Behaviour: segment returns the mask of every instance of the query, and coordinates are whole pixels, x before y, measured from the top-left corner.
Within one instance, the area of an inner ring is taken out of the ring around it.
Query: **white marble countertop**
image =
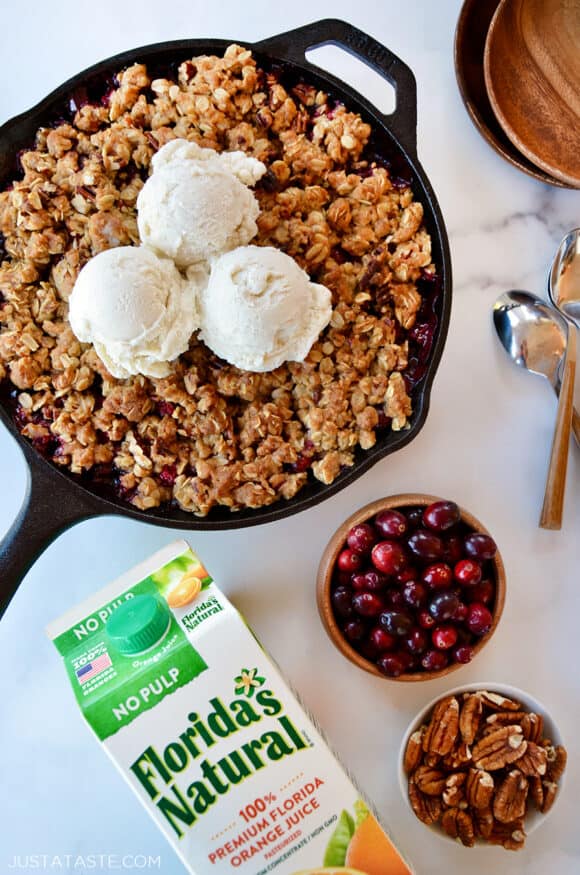
[[[10,4],[4,9],[0,42],[0,122],[29,107],[59,83],[91,63],[125,49],[166,39],[211,36],[253,41],[320,17],[341,17],[366,30],[401,56],[415,70],[418,86],[418,153],[437,193],[450,234],[455,279],[452,321],[427,423],[415,441],[325,504],[281,523],[222,534],[200,533],[190,538],[217,580],[240,608],[315,715],[333,745],[385,819],[421,875],[503,873],[574,875],[580,871],[580,833],[577,826],[578,730],[580,723],[580,676],[578,672],[580,484],[580,451],[572,449],[563,532],[550,534],[537,528],[555,408],[549,386],[510,367],[492,332],[490,308],[498,293],[512,287],[543,293],[548,265],[564,230],[580,224],[580,193],[547,188],[504,163],[479,137],[462,106],[453,74],[452,43],[460,0],[370,0],[275,4],[271,0],[173,1],[167,11],[150,0],[103,0],[92,4],[55,0],[50,3]],[[102,518],[75,526],[55,541],[31,569],[0,626],[0,747],[3,752],[0,803],[0,873],[33,866],[32,854],[61,858],[63,872],[66,855],[112,854],[96,872],[116,868],[124,853],[161,857],[159,872],[181,875],[183,867],[82,723],[58,658],[43,632],[46,623],[175,536],[171,531],[117,518]],[[317,618],[313,582],[321,550],[331,532],[354,509],[379,496],[400,491],[424,491],[451,497],[473,511],[496,535],[508,570],[508,598],[497,635],[483,654],[451,679],[406,687],[374,679],[347,663],[330,644]],[[401,735],[411,717],[428,700],[455,684],[474,680],[502,681],[522,687],[544,702],[560,726],[571,755],[567,784],[552,817],[529,840],[524,851],[514,855],[499,849],[467,850],[433,836],[406,810],[397,785],[396,764]],[[21,503],[26,482],[23,458],[4,431],[0,436],[1,479],[0,534],[9,527]],[[386,93],[374,76],[342,53],[330,51],[336,71],[376,101]]]

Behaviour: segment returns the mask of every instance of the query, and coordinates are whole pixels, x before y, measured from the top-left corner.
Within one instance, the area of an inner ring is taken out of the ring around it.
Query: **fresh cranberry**
[[[421,663],[422,667],[427,671],[440,671],[448,665],[448,656],[443,651],[432,649],[426,652],[422,658]]]
[[[423,509],[419,507],[415,508],[412,508],[406,511],[407,524],[409,529],[416,529],[422,526]]]
[[[405,584],[409,581],[419,579],[419,573],[416,568],[411,567],[413,566],[409,566],[405,568],[395,576],[396,582],[400,584]]]
[[[423,522],[426,527],[438,532],[446,531],[455,525],[460,521],[460,512],[458,506],[454,502],[448,501],[437,501],[426,507],[423,513]]]
[[[338,587],[332,594],[332,602],[335,613],[340,617],[345,618],[350,618],[353,612],[352,597],[351,591],[345,587]]]
[[[377,665],[380,671],[387,676],[392,677],[398,677],[405,672],[408,664],[399,653],[385,653],[377,661]]]
[[[395,609],[405,608],[406,604],[402,591],[395,588],[389,588],[385,594],[385,600],[386,604]]]
[[[470,662],[473,656],[473,649],[470,645],[462,644],[455,648],[453,652],[453,657],[455,661],[461,663],[465,664]]]
[[[479,602],[488,605],[492,603],[495,593],[495,588],[492,581],[488,579],[484,579],[479,583],[465,590],[466,596],[469,602]]]
[[[456,610],[453,615],[452,619],[457,622],[464,622],[467,617],[468,613],[468,607],[464,603],[460,602]]]
[[[336,581],[339,586],[345,586],[347,587],[351,585],[352,575],[348,572],[339,570],[335,574]]]
[[[424,529],[419,529],[411,535],[407,542],[409,547],[415,555],[425,562],[435,561],[441,558],[443,551],[443,542],[437,535]]]
[[[497,547],[494,540],[488,535],[481,533],[473,533],[466,536],[464,540],[464,549],[466,554],[470,557],[479,561],[491,560],[496,555]]]
[[[375,534],[371,526],[366,523],[362,523],[352,527],[347,536],[347,541],[349,548],[357,553],[364,554],[370,551],[376,539]]]
[[[404,636],[409,634],[413,626],[413,622],[411,616],[407,612],[401,611],[393,611],[389,610],[381,613],[379,621],[382,626],[391,634],[399,636]]]
[[[364,574],[366,584],[365,588],[370,591],[374,592],[382,590],[385,586],[387,581],[386,577],[378,572],[374,571],[369,571]]]
[[[477,584],[481,581],[482,575],[482,570],[480,565],[476,562],[470,559],[462,559],[454,566],[454,577],[459,583],[465,586],[472,586]]]
[[[427,610],[421,610],[418,615],[418,621],[421,628],[426,629],[432,629],[435,625],[436,621]]]
[[[375,526],[384,538],[400,538],[407,532],[407,519],[403,514],[395,510],[386,510],[377,515],[374,522]]]
[[[422,653],[427,649],[429,642],[426,632],[420,628],[414,628],[405,639],[404,643],[408,650],[413,654],[418,655]]]
[[[459,605],[459,600],[456,595],[450,592],[443,592],[435,595],[431,600],[429,604],[429,611],[432,617],[438,621],[443,621],[451,619],[454,615]]]
[[[374,643],[369,637],[356,644],[356,648],[361,655],[366,659],[374,662],[379,656],[380,652]]]
[[[342,630],[345,637],[352,643],[356,643],[362,640],[366,632],[366,625],[361,619],[354,619],[349,621],[344,625]]]
[[[416,609],[420,608],[426,604],[428,592],[427,591],[427,587],[419,581],[411,580],[404,585],[402,593],[404,601],[411,607]]]
[[[444,540],[443,559],[451,565],[455,565],[463,556],[463,541],[461,537],[457,535],[451,535]]]
[[[337,564],[340,570],[347,572],[353,573],[359,570],[364,562],[360,554],[351,549],[344,549],[338,556]]]
[[[483,636],[490,630],[493,620],[492,614],[484,604],[477,603],[470,604],[466,622],[467,626],[472,633],[478,636]]]
[[[450,625],[444,625],[438,627],[433,630],[431,636],[433,645],[439,650],[447,650],[455,646],[457,642],[457,632],[456,628]]]
[[[381,652],[391,650],[395,648],[397,641],[396,637],[379,626],[373,628],[369,637],[375,647]]]
[[[373,547],[371,555],[373,565],[380,571],[386,574],[395,575],[405,568],[406,560],[405,554],[400,544],[394,541],[385,540],[380,542]]]
[[[444,563],[437,563],[428,566],[423,572],[422,576],[422,580],[428,585],[430,589],[446,589],[451,586],[453,579],[453,573],[451,567]]]
[[[366,575],[362,573],[357,573],[350,576],[350,580],[352,587],[355,591],[360,591],[367,590],[367,584]]]
[[[374,617],[379,615],[384,608],[384,604],[382,599],[374,593],[366,592],[361,592],[355,594],[352,598],[352,605],[357,614],[364,617]]]

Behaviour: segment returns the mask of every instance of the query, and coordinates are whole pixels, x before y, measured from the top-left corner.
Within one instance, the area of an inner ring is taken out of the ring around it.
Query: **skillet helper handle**
[[[0,618],[2,617],[25,575],[36,560],[61,532],[78,522],[99,514],[90,497],[80,494],[73,484],[68,485],[56,472],[51,472],[47,465],[30,446],[21,446],[28,464],[26,493],[17,517],[0,544]]]
[[[324,19],[268,39],[256,45],[270,53],[327,75],[320,67],[305,60],[305,52],[309,49],[330,44],[341,47],[365,63],[390,82],[395,89],[396,107],[392,114],[386,115],[374,110],[381,117],[404,149],[412,154],[416,155],[417,129],[417,103],[416,82],[413,72],[401,59],[375,39],[357,28],[339,19]]]
[[[558,405],[543,505],[539,525],[543,529],[561,530],[562,522],[568,457],[573,411],[574,388],[576,364],[577,335],[575,326],[568,325],[568,339],[564,370]]]

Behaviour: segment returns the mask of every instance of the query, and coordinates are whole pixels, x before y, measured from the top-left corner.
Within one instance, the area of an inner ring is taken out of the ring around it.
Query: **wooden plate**
[[[553,186],[565,188],[571,187],[544,172],[519,152],[504,132],[495,115],[487,93],[483,69],[483,59],[486,39],[489,26],[501,0],[465,0],[459,17],[455,35],[454,57],[456,77],[462,99],[470,117],[478,131],[497,153],[517,169],[540,181]]]
[[[490,25],[484,51],[484,75],[490,101],[499,122],[514,145],[532,162],[549,174],[573,187],[580,187],[580,0],[501,0]]]

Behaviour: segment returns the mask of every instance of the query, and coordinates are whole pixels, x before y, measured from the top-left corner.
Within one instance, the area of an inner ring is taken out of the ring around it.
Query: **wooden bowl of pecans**
[[[508,685],[479,683],[457,687],[430,702],[412,722],[404,736],[400,752],[399,777],[402,794],[416,817],[442,837],[451,839],[468,847],[489,844],[501,846],[509,850],[519,850],[524,846],[525,838],[544,821],[560,794],[567,757],[559,730],[542,705],[526,692]]]

